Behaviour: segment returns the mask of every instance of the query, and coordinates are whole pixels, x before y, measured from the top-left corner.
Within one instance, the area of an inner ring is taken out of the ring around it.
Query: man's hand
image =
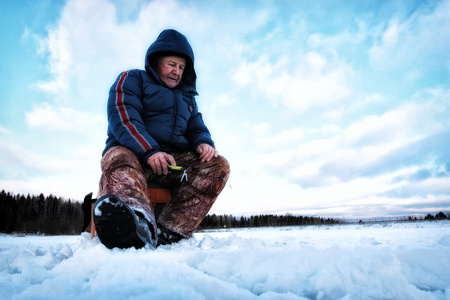
[[[167,175],[168,173],[168,165],[175,166],[176,166],[176,163],[174,157],[164,152],[157,152],[148,158],[147,162],[150,167],[155,174],[160,175],[162,174]]]
[[[214,148],[208,144],[200,144],[197,148],[196,150],[199,155],[200,153],[200,157],[202,162],[209,161],[214,158],[217,157],[218,157],[218,151]]]

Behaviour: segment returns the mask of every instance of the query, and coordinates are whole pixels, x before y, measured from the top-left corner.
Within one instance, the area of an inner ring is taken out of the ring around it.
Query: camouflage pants
[[[134,153],[125,147],[118,146],[108,149],[101,161],[102,176],[100,180],[98,197],[107,194],[114,194],[133,209],[141,212],[151,224],[155,223],[149,194],[146,185],[154,183],[170,189],[172,198],[158,217],[158,223],[186,238],[190,238],[204,217],[209,211],[228,180],[230,168],[226,159],[220,156],[208,162],[202,162],[197,154],[172,154],[178,166],[182,166],[182,170],[169,170],[168,175],[155,175],[149,167],[144,169]]]

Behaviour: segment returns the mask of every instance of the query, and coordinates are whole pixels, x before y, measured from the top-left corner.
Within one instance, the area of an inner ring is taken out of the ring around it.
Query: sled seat
[[[171,200],[171,194],[170,189],[168,189],[158,185],[148,184],[148,193],[149,193],[153,211],[155,211],[159,205],[157,204],[161,204],[165,205],[167,203]]]
[[[150,197],[152,208],[155,214],[156,220],[166,203],[168,203],[171,199],[171,194],[170,190],[161,186],[154,185],[150,183],[148,187],[148,192]],[[90,222],[91,226],[90,227],[91,237],[94,238],[96,233],[95,226],[93,218],[93,212],[94,204],[96,199],[91,200],[91,218]]]

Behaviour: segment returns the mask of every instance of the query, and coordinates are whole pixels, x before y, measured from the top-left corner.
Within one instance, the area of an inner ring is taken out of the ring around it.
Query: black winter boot
[[[131,248],[129,247],[141,248],[148,245],[154,248],[157,244],[157,238],[155,230],[145,219],[139,212],[132,209],[125,203],[116,196],[108,194],[101,197],[95,202],[93,214],[94,222],[97,234],[101,242],[108,248]]]
[[[161,245],[166,245],[179,242],[179,241],[183,239],[183,237],[177,233],[174,232],[161,225],[158,222],[158,240],[157,247]]]

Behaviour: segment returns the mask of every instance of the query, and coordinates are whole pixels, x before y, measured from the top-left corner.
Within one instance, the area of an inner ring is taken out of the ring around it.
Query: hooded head
[[[145,64],[145,68],[148,72],[152,68],[155,72],[159,56],[177,56],[185,58],[186,62],[186,66],[182,78],[181,82],[185,84],[186,86],[195,90],[196,80],[196,74],[194,68],[194,53],[186,37],[177,31],[172,29],[168,29],[161,32],[155,42],[151,44],[146,54]]]

